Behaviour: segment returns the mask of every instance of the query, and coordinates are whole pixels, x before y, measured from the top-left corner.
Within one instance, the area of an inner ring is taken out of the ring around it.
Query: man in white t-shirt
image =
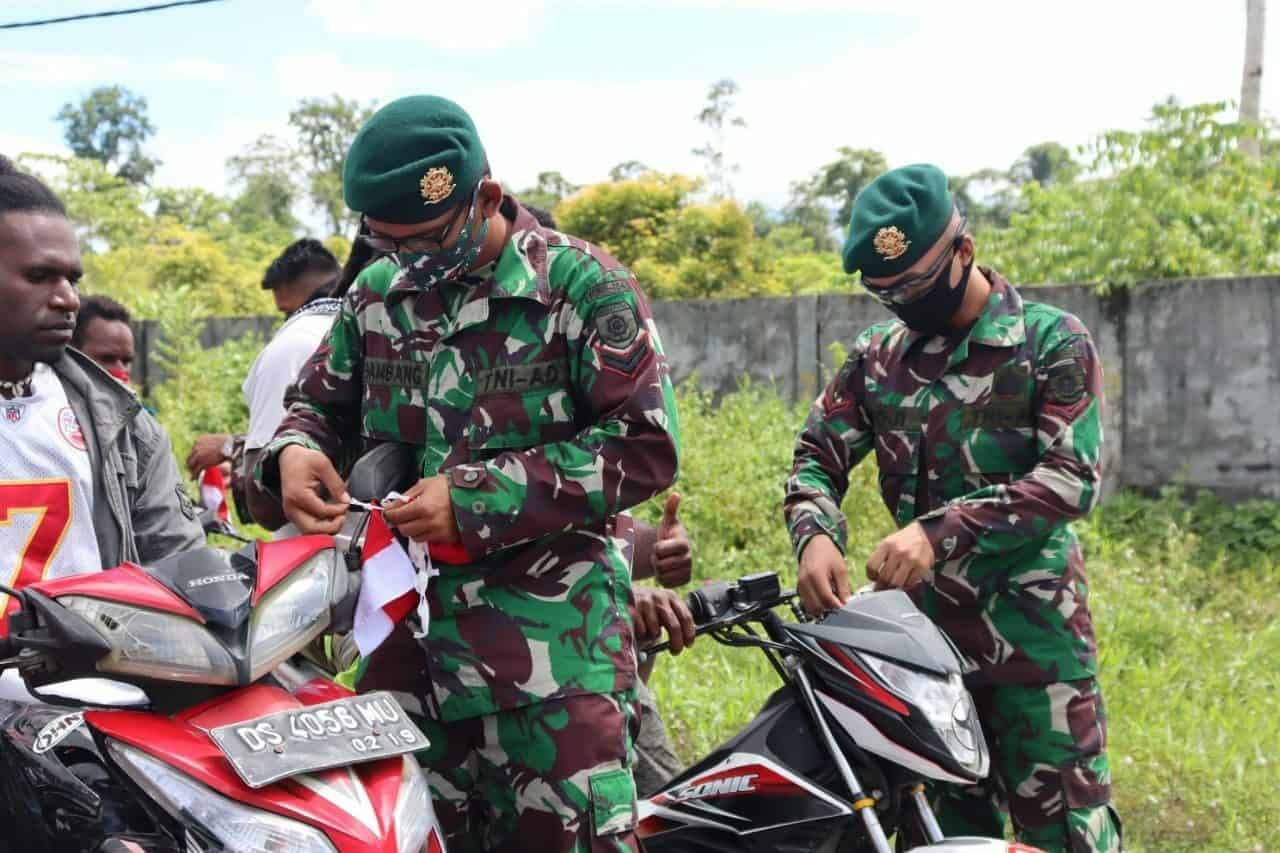
[[[251,472],[259,451],[270,441],[285,414],[283,403],[285,389],[295,381],[298,371],[325,337],[338,311],[340,300],[329,296],[340,272],[337,259],[315,239],[301,239],[290,245],[267,269],[262,286],[272,290],[278,308],[288,316],[285,323],[255,360],[241,388],[249,411],[249,425],[243,441],[244,455],[242,472]],[[247,509],[257,523],[271,530],[278,530],[286,521],[277,503],[268,500],[251,488],[246,488]]]
[[[35,177],[18,172],[10,161],[0,156],[0,306],[0,460],[0,583],[15,590],[40,580],[98,571],[128,561],[145,564],[204,544],[192,503],[181,489],[168,438],[133,393],[70,345],[80,302],[76,286],[82,274],[77,238],[60,199]],[[7,615],[17,604],[0,590],[0,617]],[[0,618],[0,637],[7,634],[7,623]]]

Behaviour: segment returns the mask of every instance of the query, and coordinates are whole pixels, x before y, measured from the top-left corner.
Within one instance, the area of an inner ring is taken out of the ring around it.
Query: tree
[[[739,91],[739,86],[735,81],[726,78],[718,81],[711,86],[707,98],[707,104],[697,116],[698,121],[708,129],[711,138],[702,147],[693,149],[693,153],[704,160],[710,191],[714,198],[731,198],[733,194],[731,176],[738,171],[738,166],[727,159],[726,144],[728,129],[734,127],[746,127],[746,121],[733,113],[736,105],[735,97]]]
[[[155,217],[171,219],[190,228],[221,232],[230,222],[231,206],[226,199],[206,190],[198,188],[155,188],[153,194],[156,201]]]
[[[232,205],[232,216],[251,230],[256,223],[273,223],[290,232],[297,231],[299,224],[292,211],[299,198],[299,191],[296,176],[301,169],[296,154],[284,143],[270,135],[263,135],[226,162],[234,183],[242,188]]]
[[[289,114],[288,122],[297,134],[296,157],[307,178],[309,198],[318,211],[323,214],[332,233],[346,233],[354,230],[355,218],[347,209],[342,192],[342,169],[346,154],[356,133],[373,112],[374,104],[363,105],[355,99],[347,100],[335,94],[328,99],[304,99]]]
[[[557,209],[557,218],[562,230],[607,248],[624,264],[632,264],[638,259],[655,251],[655,243],[665,231],[679,209],[698,186],[697,182],[684,176],[650,173],[640,178],[619,182],[602,183],[584,188],[573,197],[565,200]]]
[[[961,214],[966,217],[970,229],[978,229],[991,225],[1002,227],[1008,224],[1009,219],[1017,205],[1017,184],[1011,177],[1012,171],[988,168],[964,176],[948,176],[948,184],[956,205]]]
[[[1019,187],[1029,181],[1036,181],[1042,186],[1048,186],[1056,182],[1070,182],[1079,175],[1081,168],[1068,148],[1056,142],[1046,142],[1028,147],[1010,171],[1010,178]]]
[[[833,229],[844,229],[849,221],[857,194],[868,184],[889,169],[887,160],[880,152],[870,149],[859,149],[843,146],[838,149],[839,158],[819,168],[808,180],[793,183],[791,200],[786,209],[787,222],[799,226],[820,250],[834,249]]]
[[[624,161],[616,165],[609,170],[609,180],[616,182],[639,177],[652,170],[642,162],[633,159]]]
[[[1224,103],[1181,106],[1172,100],[1155,106],[1147,127],[1138,132],[1114,131],[1102,134],[1087,148],[1093,156],[1086,174],[1073,182],[1044,185],[1032,181],[1022,185],[1019,207],[1007,227],[982,233],[980,253],[1013,279],[1025,282],[1093,282],[1106,289],[1154,279],[1274,272],[1280,265],[1280,198],[1274,190],[1280,183],[1280,157],[1255,159],[1239,150],[1239,140],[1256,131],[1232,119]]]
[[[563,199],[573,194],[579,187],[571,183],[558,171],[544,171],[539,173],[534,186],[516,193],[517,197],[523,202],[550,211]]]
[[[1260,103],[1263,53],[1265,29],[1265,0],[1246,0],[1246,43],[1239,117],[1241,124],[1257,126],[1260,120]],[[1260,143],[1254,135],[1245,135],[1240,142],[1241,149],[1256,160],[1261,156]]]
[[[147,183],[160,162],[144,153],[142,145],[156,132],[148,117],[146,99],[120,86],[96,88],[77,105],[65,103],[54,118],[64,125],[64,137],[75,156],[99,161],[112,169],[117,176],[135,184]]]
[[[695,201],[698,182],[683,176],[648,172],[636,179],[590,185],[562,203],[556,212],[564,230],[606,247],[634,272],[648,294],[656,298],[704,298],[816,292],[848,284],[836,255],[815,253],[813,243],[793,225],[779,224],[761,204],[745,209],[728,198],[701,204]],[[760,228],[767,228],[767,237],[760,237]]]

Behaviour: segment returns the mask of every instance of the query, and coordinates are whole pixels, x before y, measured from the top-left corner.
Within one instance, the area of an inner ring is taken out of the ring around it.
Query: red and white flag
[[[373,509],[369,514],[362,554],[362,577],[353,626],[353,634],[361,656],[368,656],[389,636],[395,624],[407,616],[417,606],[420,594],[416,584],[416,570],[408,554],[391,532],[380,509]]]
[[[229,521],[229,511],[226,496],[226,485],[222,470],[217,466],[211,466],[202,471],[200,482],[200,489],[202,502],[206,509],[212,510],[221,521]]]

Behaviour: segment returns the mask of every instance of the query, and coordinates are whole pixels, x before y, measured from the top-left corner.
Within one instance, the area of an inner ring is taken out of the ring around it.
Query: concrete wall
[[[1224,280],[1153,283],[1134,290],[1125,318],[1123,483],[1151,488],[1173,480],[1210,487],[1229,497],[1265,496],[1280,499],[1280,281],[1272,277]]]
[[[1054,286],[1023,289],[1024,298],[1055,305],[1075,314],[1091,329],[1103,361],[1107,398],[1104,412],[1106,491],[1121,485],[1152,488],[1174,481],[1214,490],[1230,498],[1280,495],[1280,278],[1258,277],[1225,280],[1156,282],[1103,299],[1086,286]],[[836,368],[831,348],[835,342],[847,347],[861,329],[888,316],[882,307],[865,295],[850,293],[778,299],[708,300],[654,303],[653,308],[677,383],[695,376],[700,385],[722,394],[733,390],[745,375],[794,400],[811,400]],[[251,330],[271,332],[273,317],[210,320],[201,339],[206,346]],[[144,382],[159,379],[152,355],[142,358]],[[152,323],[141,330],[140,351],[151,352]]]

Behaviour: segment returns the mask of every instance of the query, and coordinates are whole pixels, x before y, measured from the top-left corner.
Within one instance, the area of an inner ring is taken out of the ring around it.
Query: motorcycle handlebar
[[[794,591],[782,591],[777,573],[767,572],[745,576],[734,582],[722,581],[712,582],[690,592],[684,598],[694,620],[696,636],[728,625],[738,615],[756,612],[761,606],[766,610],[794,598]],[[642,660],[669,648],[669,641],[663,641],[640,650]]]

